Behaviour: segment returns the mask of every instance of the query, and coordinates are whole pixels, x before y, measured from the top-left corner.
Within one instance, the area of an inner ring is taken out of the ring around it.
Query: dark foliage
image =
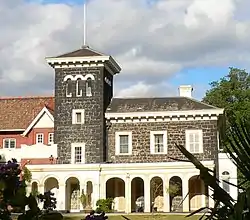
[[[52,193],[49,191],[47,192],[45,192],[44,195],[41,194],[37,196],[40,201],[44,203],[43,208],[45,211],[46,209],[46,212],[52,211],[56,208],[56,204],[57,202],[55,197],[53,197],[54,195],[54,193]]]
[[[39,199],[44,202],[44,210],[43,211],[39,209],[36,197],[31,195],[27,197],[26,194],[26,187],[25,178],[21,178],[21,173],[22,171],[20,166],[15,159],[11,159],[13,160],[6,163],[1,163],[0,166],[0,220],[11,220],[11,211],[18,210],[24,213],[18,216],[18,220],[27,220],[44,219],[45,215],[54,209],[56,204],[56,200],[52,196],[54,195],[48,192],[43,195],[39,195]],[[29,209],[28,211],[25,211],[25,206],[28,205]]]

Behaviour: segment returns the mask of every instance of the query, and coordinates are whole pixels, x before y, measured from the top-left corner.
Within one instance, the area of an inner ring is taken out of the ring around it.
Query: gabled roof
[[[36,116],[33,120],[25,130],[22,135],[24,136],[28,134],[28,133],[33,127],[41,118],[44,114],[44,113],[48,115],[53,122],[54,120],[54,118],[52,114],[51,110],[50,110],[45,106]]]
[[[87,46],[85,47],[84,47],[80,49],[67,53],[57,56],[56,58],[60,58],[73,57],[83,57],[100,56],[108,56],[91,48]]]
[[[107,113],[136,112],[146,112],[167,111],[183,111],[196,110],[200,110],[219,109],[215,107],[190,98],[184,97],[159,97],[157,98],[113,98],[111,103],[107,110]]]
[[[13,97],[9,98],[0,98],[0,130],[6,130],[21,129],[25,130],[31,123],[39,113],[45,107],[47,107],[49,111],[53,112],[54,108],[54,97]]]

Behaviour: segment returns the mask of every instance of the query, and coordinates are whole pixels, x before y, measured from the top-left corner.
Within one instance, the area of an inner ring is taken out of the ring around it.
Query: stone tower
[[[121,69],[112,57],[98,52],[88,47],[87,47],[62,55],[55,57],[46,58],[48,64],[55,69],[55,101],[54,122],[55,142],[58,147],[58,159],[59,163],[67,164],[72,163],[100,163],[106,161],[106,127],[105,112],[113,96],[113,76],[119,73]]]

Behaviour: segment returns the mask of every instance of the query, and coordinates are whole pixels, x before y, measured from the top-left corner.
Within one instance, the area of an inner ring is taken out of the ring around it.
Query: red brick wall
[[[54,132],[54,128],[34,128],[34,130],[33,128],[29,134],[28,133],[28,138],[31,144],[31,145],[36,143],[36,134],[41,133],[45,134],[44,135],[44,144],[47,145],[48,143],[48,137],[49,133],[53,133]]]
[[[54,132],[54,128],[35,128],[31,130],[26,137],[21,136],[22,132],[11,132],[13,133],[7,132],[0,132],[0,148],[4,147],[3,146],[3,139],[8,138],[15,138],[16,140],[16,147],[19,148],[21,147],[21,143],[22,144],[32,145],[36,143],[36,134],[39,133],[43,133],[44,135],[44,144],[47,145],[48,143],[48,134]]]
[[[56,164],[56,159],[55,157],[52,163],[49,159],[50,158],[38,158],[34,159],[30,158],[23,158],[22,160],[21,158],[21,163],[22,165],[28,161],[29,159],[30,163],[29,161],[28,165],[35,165],[50,164]]]

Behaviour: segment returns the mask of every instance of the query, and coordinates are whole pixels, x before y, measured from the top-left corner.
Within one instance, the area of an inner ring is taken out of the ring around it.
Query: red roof
[[[16,97],[4,98],[0,98],[0,130],[22,129],[26,129],[29,125],[39,113],[45,106],[48,108],[51,113],[53,113],[54,109],[54,97],[50,96],[52,97]]]

